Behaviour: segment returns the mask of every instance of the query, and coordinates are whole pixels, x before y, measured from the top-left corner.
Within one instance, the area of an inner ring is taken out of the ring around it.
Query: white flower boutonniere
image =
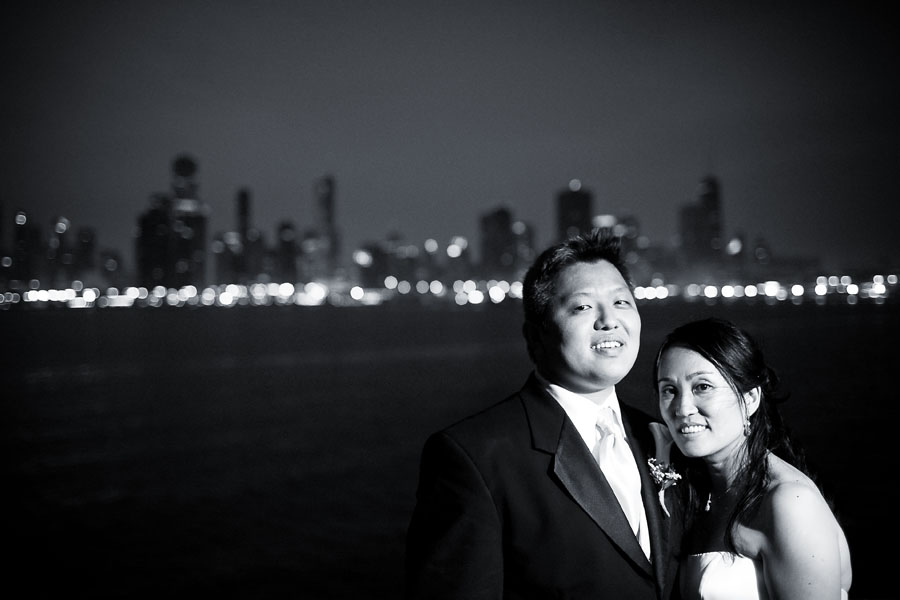
[[[669,463],[669,457],[673,440],[666,426],[660,423],[651,423],[650,426],[655,442],[656,457],[647,459],[651,475],[659,488],[658,496],[661,507],[666,516],[670,516],[665,503],[665,490],[672,486],[676,485],[681,476]]]

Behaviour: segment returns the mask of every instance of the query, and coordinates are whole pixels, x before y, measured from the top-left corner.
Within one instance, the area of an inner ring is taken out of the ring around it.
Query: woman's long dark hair
[[[749,522],[758,510],[768,483],[767,452],[770,451],[808,475],[803,454],[796,449],[784,424],[777,404],[787,398],[778,392],[779,378],[766,362],[758,344],[748,333],[726,320],[710,318],[688,323],[672,331],[664,340],[657,354],[654,368],[653,381],[656,387],[660,360],[666,350],[673,347],[682,347],[696,352],[712,363],[728,382],[742,403],[745,393],[758,386],[761,392],[759,406],[755,413],[749,417],[750,428],[738,462],[740,466],[735,480],[732,485],[739,493],[739,500],[728,521],[725,543],[729,551],[736,552],[733,533],[736,524]],[[702,511],[710,493],[710,482],[707,469],[701,458],[685,458],[675,447],[673,451],[673,466],[684,475],[685,485],[682,490],[686,504],[686,531],[690,530],[696,516]]]

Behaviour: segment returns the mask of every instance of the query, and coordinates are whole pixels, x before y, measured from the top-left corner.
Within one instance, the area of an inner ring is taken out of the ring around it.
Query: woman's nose
[[[679,394],[673,402],[674,407],[674,411],[676,415],[681,417],[688,416],[697,412],[696,406],[694,404],[690,392]]]

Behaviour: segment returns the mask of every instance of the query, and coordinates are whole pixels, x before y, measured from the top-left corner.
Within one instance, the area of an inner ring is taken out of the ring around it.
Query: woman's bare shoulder
[[[737,545],[750,556],[756,556],[775,546],[783,544],[786,538],[831,530],[836,523],[830,508],[815,483],[804,473],[778,457],[769,454],[769,480],[765,494],[755,515],[738,530]]]
[[[807,486],[818,491],[818,487],[810,477],[789,463],[777,456],[770,453],[768,457],[769,490],[772,491],[784,484],[795,484]]]

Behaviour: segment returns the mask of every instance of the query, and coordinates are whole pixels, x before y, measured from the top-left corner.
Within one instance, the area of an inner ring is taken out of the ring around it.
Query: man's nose
[[[618,325],[612,313],[608,308],[600,307],[598,310],[594,327],[598,330],[604,330],[615,329]]]

